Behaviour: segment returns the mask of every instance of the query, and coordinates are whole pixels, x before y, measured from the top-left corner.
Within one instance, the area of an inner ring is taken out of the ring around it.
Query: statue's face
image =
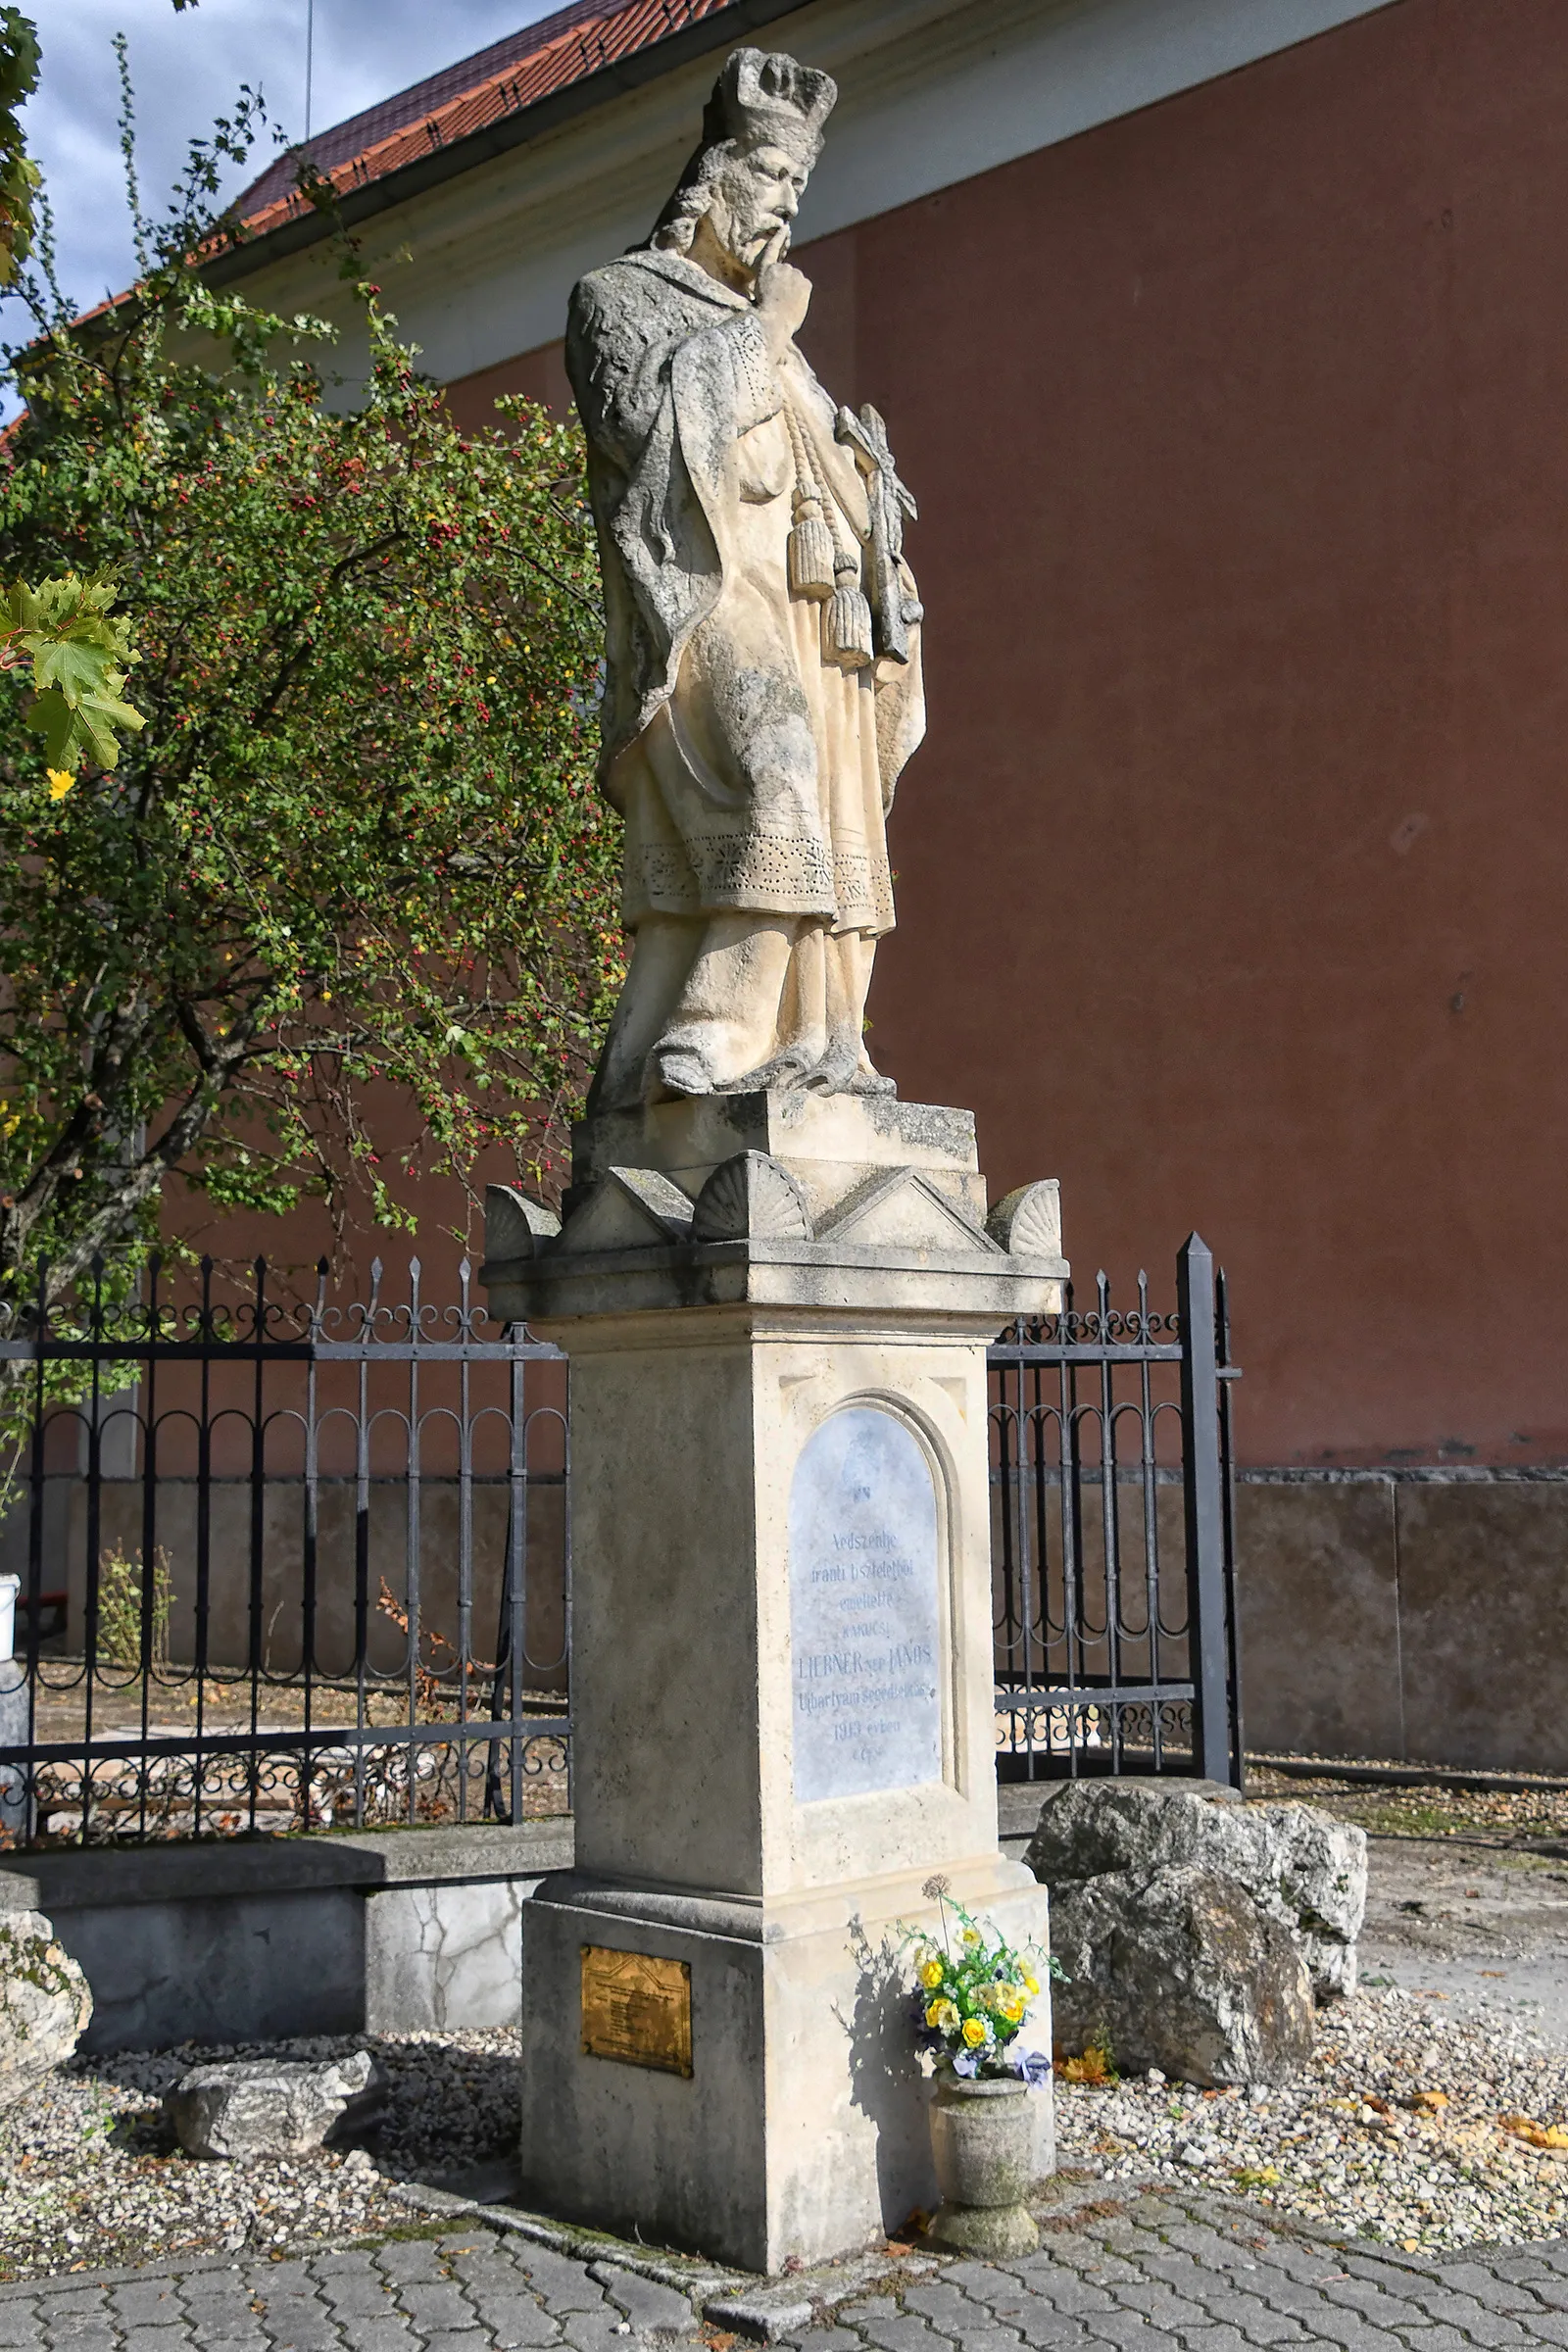
[[[779,259],[787,248],[788,234],[808,177],[812,158],[802,151],[767,140],[743,147],[728,159],[714,183],[713,201],[708,218],[716,238],[727,254],[749,271],[755,271],[764,257]]]

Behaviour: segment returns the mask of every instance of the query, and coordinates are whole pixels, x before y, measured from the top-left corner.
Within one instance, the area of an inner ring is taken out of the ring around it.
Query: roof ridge
[[[323,173],[368,155],[393,138],[432,118],[541,54],[585,21],[610,19],[638,4],[638,0],[567,0],[565,5],[343,120],[281,152],[237,197],[236,207],[247,220],[293,195],[299,163],[307,155]],[[672,10],[671,28],[681,20]]]

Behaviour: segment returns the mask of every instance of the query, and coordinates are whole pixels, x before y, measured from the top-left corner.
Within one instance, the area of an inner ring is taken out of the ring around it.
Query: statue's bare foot
[[[651,1057],[644,1099],[650,1103],[710,1095],[717,1091],[712,1073],[701,1054],[685,1049],[674,1049],[656,1053]]]
[[[897,1081],[879,1072],[863,1054],[845,1091],[858,1095],[889,1098],[897,1095]]]

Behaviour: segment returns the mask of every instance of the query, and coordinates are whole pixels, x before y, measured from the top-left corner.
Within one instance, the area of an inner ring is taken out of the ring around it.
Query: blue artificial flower
[[[963,2049],[956,2053],[953,2060],[954,2073],[968,2079],[973,2079],[978,2075],[981,2053],[976,2050]]]

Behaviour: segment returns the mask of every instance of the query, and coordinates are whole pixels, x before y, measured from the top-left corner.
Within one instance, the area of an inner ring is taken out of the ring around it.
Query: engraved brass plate
[[[690,1964],[656,1956],[584,1944],[581,1948],[581,2045],[583,2053],[692,2077]]]

